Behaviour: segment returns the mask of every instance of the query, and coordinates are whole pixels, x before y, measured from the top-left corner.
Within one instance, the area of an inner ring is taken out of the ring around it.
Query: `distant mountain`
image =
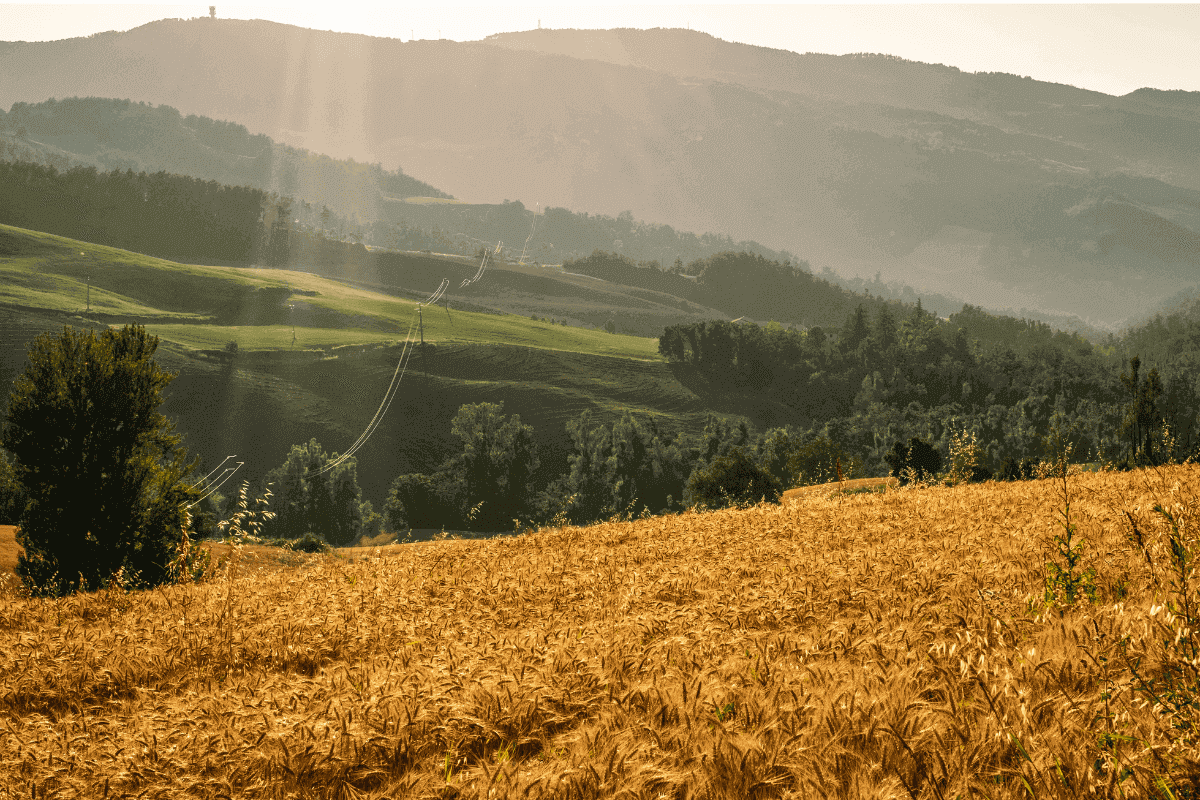
[[[195,115],[182,116],[174,107],[115,99],[71,97],[37,103],[15,103],[7,113],[0,109],[0,159],[32,161],[62,168],[79,165],[153,173],[163,171],[236,186],[247,186],[324,205],[338,213],[370,220],[378,217],[381,198],[427,197],[448,198],[447,194],[398,170],[386,171],[379,165],[342,160],[277,143],[264,134],[251,134],[244,125]]]
[[[12,43],[0,46],[0,107],[73,95],[115,96],[175,106],[183,113],[231,120],[292,146],[403,168],[471,203],[497,203],[504,198],[606,214],[629,210],[637,217],[687,230],[717,231],[799,253],[814,266],[960,296],[987,307],[1070,314],[1112,328],[1151,311],[1165,298],[1200,282],[1200,103],[1194,94],[1139,90],[1122,98],[1010,75],[982,74],[876,55],[834,57],[745,46],[682,30],[540,31],[498,35],[475,43],[410,42],[309,30],[257,20],[161,21],[130,31],[48,43]]]

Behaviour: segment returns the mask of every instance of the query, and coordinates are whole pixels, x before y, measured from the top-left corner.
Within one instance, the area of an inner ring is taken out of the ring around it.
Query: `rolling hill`
[[[419,279],[416,292],[389,286],[390,294],[297,271],[187,265],[0,225],[0,364],[7,381],[23,366],[26,344],[42,331],[140,322],[163,340],[156,359],[179,375],[168,389],[163,412],[176,421],[190,450],[212,466],[231,453],[246,461],[246,476],[260,476],[281,463],[291,445],[315,437],[330,451],[344,451],[367,426],[385,394],[409,339],[417,341],[415,300],[402,294],[428,296]],[[590,408],[598,419],[611,420],[623,409],[655,417],[663,431],[700,428],[708,411],[746,412],[687,389],[657,352],[657,340],[557,324],[492,310],[467,311],[452,303],[450,308],[431,306],[422,314],[425,348],[411,347],[398,393],[369,445],[358,452],[360,481],[366,498],[380,508],[390,481],[400,472],[432,470],[455,448],[449,421],[464,402],[500,402],[535,428],[546,475],[559,475],[566,466],[566,422]],[[446,279],[468,270],[461,261],[429,259],[428,271],[441,264]],[[521,272],[487,271],[479,284],[504,276],[521,279]]]

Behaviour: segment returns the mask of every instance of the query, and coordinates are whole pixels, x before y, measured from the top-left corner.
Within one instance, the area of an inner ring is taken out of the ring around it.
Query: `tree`
[[[186,502],[198,494],[183,482],[192,470],[172,423],[158,412],[163,390],[174,377],[151,360],[160,341],[138,325],[105,330],[98,336],[65,328],[59,337],[43,334],[33,341],[24,373],[18,379],[9,401],[9,417],[0,442],[16,459],[15,476],[27,498],[20,516],[18,541],[25,551],[18,558],[17,575],[37,594],[59,596],[103,585],[120,572],[131,585],[156,585],[167,579],[167,566],[181,537]]]
[[[690,506],[697,506],[705,508],[719,508],[731,505],[747,505],[763,501],[778,502],[782,492],[780,484],[770,473],[759,467],[743,447],[737,446],[715,459],[709,466],[696,469],[689,479],[685,493],[685,503]]]
[[[891,475],[899,480],[902,486],[907,483],[910,475],[915,475],[917,480],[923,480],[929,477],[934,477],[942,469],[943,457],[932,445],[916,437],[912,437],[906,447],[902,442],[896,442],[892,450],[883,456],[891,469]]]
[[[531,479],[539,464],[533,439],[533,427],[521,424],[519,413],[506,420],[502,416],[503,404],[477,403],[462,405],[452,421],[452,432],[463,441],[463,451],[445,463],[441,469],[462,480],[467,503],[470,509],[482,503],[473,523],[480,530],[495,530],[512,523],[513,519],[528,513]]]
[[[293,539],[313,532],[335,546],[348,546],[374,521],[369,502],[363,502],[357,480],[357,462],[353,456],[330,467],[338,458],[337,454],[328,455],[314,437],[305,445],[294,445],[283,464],[268,473],[266,480],[275,486],[272,509],[277,516],[264,528],[269,536]]]
[[[430,475],[414,473],[400,475],[393,481],[384,508],[384,516],[393,531],[400,531],[413,528],[420,529],[438,528],[447,526],[456,527],[462,524],[463,488],[461,481],[446,473]]]
[[[1119,379],[1132,398],[1123,424],[1123,432],[1131,436],[1131,460],[1137,464],[1158,464],[1158,457],[1155,451],[1154,433],[1162,428],[1162,415],[1158,407],[1158,401],[1164,390],[1157,368],[1153,368],[1139,384],[1140,358],[1135,355],[1129,362],[1129,373],[1123,372]]]
[[[16,525],[25,505],[25,496],[23,488],[17,481],[15,465],[5,451],[0,450],[0,524]]]
[[[847,454],[841,446],[826,436],[820,436],[792,449],[787,460],[787,471],[790,476],[792,484],[796,486],[817,485],[834,481],[840,478],[851,479],[861,477],[862,463],[858,457]]]

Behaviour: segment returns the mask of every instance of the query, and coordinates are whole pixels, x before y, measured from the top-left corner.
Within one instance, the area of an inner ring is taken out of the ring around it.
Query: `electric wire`
[[[460,288],[464,288],[472,284],[481,278],[484,273],[486,266],[491,262],[493,253],[499,253],[502,247],[502,242],[498,241],[497,245],[494,251],[485,251],[484,256],[481,262],[479,269],[474,277],[470,279],[466,279],[460,284]]]
[[[229,455],[209,473],[194,484],[188,487],[191,490],[196,489],[206,482],[210,480],[214,474],[223,467],[226,462],[233,458],[236,458],[236,455]]]
[[[239,470],[246,463],[238,461],[236,467],[225,468],[222,472],[217,482],[211,486],[198,498],[195,501],[181,505],[180,508],[191,508],[198,504],[213,494]]]
[[[414,348],[412,340],[412,331],[418,320],[414,318],[411,322],[400,357],[388,388],[374,416],[357,440],[343,453],[332,459],[320,468],[306,472],[305,477],[315,477],[331,470],[355,455],[357,451],[366,444],[385,416],[396,395]],[[448,278],[443,280],[433,294],[417,306],[418,318],[422,306],[436,304],[445,294],[449,284]],[[474,277],[463,281],[459,288],[468,286],[481,278],[490,259],[491,253],[485,252],[478,271]],[[499,252],[503,242],[498,242],[494,252]]]
[[[306,476],[317,476],[332,469],[354,455],[374,432],[394,397],[412,351],[411,333],[417,319],[411,321],[400,359],[394,372],[392,380],[376,413],[362,434],[346,451],[317,470],[309,471]],[[443,295],[449,283],[449,279],[443,279],[438,288],[423,304],[418,304],[418,310],[421,305],[434,303]]]
[[[531,231],[525,242],[519,262],[519,263],[523,265],[526,252],[528,245],[534,234],[534,231],[536,227],[536,222],[537,216],[536,209],[540,207],[540,203],[535,205],[535,211],[531,226]]]
[[[413,350],[411,339],[412,330],[417,320],[413,320],[410,326],[403,350],[392,379],[381,403],[374,416],[358,439],[344,453],[333,459],[319,469],[306,473],[306,477],[316,476],[333,469],[354,455],[368,440],[386,413],[397,392],[409,359]]]

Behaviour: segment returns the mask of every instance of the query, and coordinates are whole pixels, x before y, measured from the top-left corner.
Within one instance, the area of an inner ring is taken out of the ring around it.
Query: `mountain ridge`
[[[0,54],[0,69],[13,77],[0,105],[31,95],[97,94],[168,103],[185,112],[232,120],[284,142],[339,156],[399,165],[456,197],[476,203],[511,197],[602,214],[623,212],[686,230],[721,231],[801,254],[819,270],[829,265],[842,275],[874,276],[957,295],[988,306],[1070,314],[1114,330],[1196,279],[1200,254],[1186,242],[1180,260],[1162,259],[1163,242],[1121,235],[1141,216],[1152,238],[1174,230],[1200,231],[1200,134],[1185,100],[1164,103],[1152,92],[1117,97],[1013,75],[975,73],[881,56],[802,55],[724,42],[697,32],[629,30],[589,34],[592,48],[573,55],[545,51],[575,47],[557,30],[506,34],[476,42],[407,42],[260,22],[195,20],[152,23],[125,34],[11,48]],[[1097,205],[1125,175],[1156,182],[1128,203],[1138,212],[1073,213],[1081,203]]]

